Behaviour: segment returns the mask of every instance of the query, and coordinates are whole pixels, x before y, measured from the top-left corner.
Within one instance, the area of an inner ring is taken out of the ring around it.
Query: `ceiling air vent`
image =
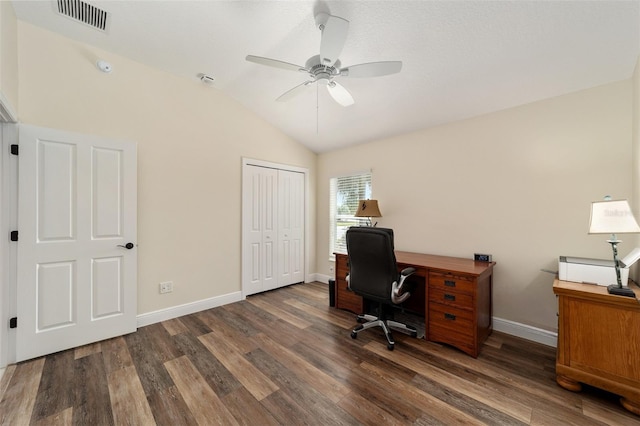
[[[107,12],[80,0],[57,0],[57,9],[59,13],[86,24],[101,31],[106,32],[108,14]]]

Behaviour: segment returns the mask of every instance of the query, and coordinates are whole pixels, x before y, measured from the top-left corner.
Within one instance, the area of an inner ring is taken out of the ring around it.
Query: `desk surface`
[[[402,251],[395,251],[397,263],[418,267],[423,267],[432,271],[455,272],[470,274],[479,276],[491,269],[495,264],[495,262],[481,262],[470,259],[461,258]]]

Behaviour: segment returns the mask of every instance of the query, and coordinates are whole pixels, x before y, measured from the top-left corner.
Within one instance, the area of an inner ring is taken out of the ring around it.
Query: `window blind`
[[[334,252],[346,253],[346,232],[349,227],[365,225],[367,221],[366,218],[358,218],[354,216],[357,210],[359,200],[371,198],[371,172],[357,174],[330,178],[330,257],[333,257]]]

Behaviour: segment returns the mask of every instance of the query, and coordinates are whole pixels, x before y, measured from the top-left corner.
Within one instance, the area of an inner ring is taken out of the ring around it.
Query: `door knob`
[[[134,244],[130,242],[129,242],[124,245],[118,245],[118,247],[122,247],[130,250],[131,249],[134,247]]]

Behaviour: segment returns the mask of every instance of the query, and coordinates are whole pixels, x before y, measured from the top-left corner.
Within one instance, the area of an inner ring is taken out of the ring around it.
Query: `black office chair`
[[[347,279],[349,288],[364,299],[378,304],[377,316],[365,314],[358,315],[358,322],[364,322],[353,329],[350,336],[355,339],[358,333],[369,328],[378,326],[382,327],[388,342],[387,348],[392,351],[395,345],[390,328],[396,329],[417,337],[417,330],[413,327],[400,323],[388,318],[390,306],[402,303],[410,296],[405,280],[415,272],[415,268],[405,268],[399,274],[394,251],[393,230],[386,228],[364,227],[350,227],[346,233],[346,242],[349,259],[349,272]]]

